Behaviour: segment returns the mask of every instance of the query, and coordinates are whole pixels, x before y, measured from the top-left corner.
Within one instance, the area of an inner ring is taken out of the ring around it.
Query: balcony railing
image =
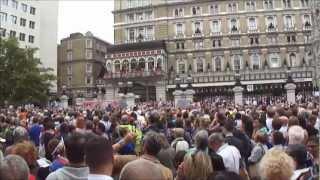
[[[111,79],[128,78],[134,78],[149,77],[164,76],[165,74],[165,72],[161,70],[156,70],[154,71],[140,71],[128,72],[124,72],[106,73],[104,76],[105,79]]]
[[[295,27],[284,27],[284,30],[287,31],[292,32],[290,31],[295,31]]]
[[[185,36],[182,32],[178,32],[175,37],[175,38],[179,39],[177,38],[184,38]]]
[[[202,37],[204,35],[201,33],[195,33],[191,36],[194,37]]]
[[[213,36],[218,36],[222,35],[222,32],[211,32],[210,35]]]
[[[255,70],[242,70],[240,73],[241,77],[241,81],[254,81],[269,80],[282,79],[284,82],[287,78],[287,75],[286,68],[282,67],[284,68],[269,68],[265,71],[261,69]],[[223,72],[212,72],[192,73],[191,75],[193,79],[193,83],[207,83],[230,82],[234,82],[235,80],[235,72],[233,71],[227,71]],[[303,67],[305,68],[298,67],[294,67],[296,68],[291,68],[291,74],[294,79],[297,79],[312,78],[313,74],[312,75],[313,69],[312,67]],[[175,84],[175,80],[176,74],[172,74],[167,82],[172,85]],[[184,82],[185,77],[187,77],[187,74],[179,74],[183,82],[181,83],[185,84],[188,82]]]
[[[248,33],[258,33],[258,29],[256,28],[249,28],[248,31]]]
[[[310,25],[304,25],[303,28],[303,30],[312,30],[312,26]]]
[[[277,30],[278,29],[274,28],[267,27],[267,32],[272,33],[273,32],[277,32]]]

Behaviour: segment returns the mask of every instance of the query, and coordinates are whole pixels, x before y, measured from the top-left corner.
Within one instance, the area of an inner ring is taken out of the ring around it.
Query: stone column
[[[240,86],[236,86],[233,88],[234,96],[235,105],[239,105],[242,106],[243,104],[243,91],[244,89]]]
[[[156,101],[166,101],[166,87],[164,82],[162,81],[158,81],[156,84]]]
[[[195,92],[193,89],[187,89],[185,92],[186,99],[189,104],[193,103],[195,101],[193,99]]]
[[[175,107],[179,107],[179,104],[183,98],[183,91],[181,90],[175,90],[173,93],[174,99],[174,103]]]
[[[296,85],[293,83],[287,83],[285,86],[285,87],[287,94],[287,102],[290,104],[294,104],[296,102],[295,97],[296,97],[295,94]]]
[[[107,84],[105,87],[105,99],[108,101],[113,101],[115,97],[114,90],[114,89],[112,85],[113,84]]]
[[[65,109],[68,108],[68,96],[64,95],[63,95],[60,97],[62,109],[63,108]]]

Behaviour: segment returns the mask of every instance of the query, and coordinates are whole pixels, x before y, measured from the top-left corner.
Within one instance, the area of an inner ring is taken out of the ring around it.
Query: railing
[[[124,78],[128,78],[145,77],[146,77],[164,76],[165,72],[160,70],[156,70],[154,71],[143,71],[127,72],[123,72],[111,73],[107,73],[104,75],[104,79],[113,79]]]
[[[185,36],[183,33],[179,32],[178,32],[175,37],[176,38],[184,38]]]
[[[310,25],[304,25],[303,28],[303,30],[312,30],[312,26]]]
[[[191,36],[194,37],[202,37],[204,35],[201,33],[195,33]]]
[[[211,32],[210,35],[213,36],[218,36],[222,35],[222,32]]]
[[[265,70],[260,69],[258,70],[241,70],[240,74],[241,76],[241,81],[248,81],[271,80],[276,80],[274,79],[280,80],[278,79],[286,80],[288,75],[285,68],[281,68],[269,68]],[[234,82],[235,80],[235,71],[217,72],[213,72],[209,71],[211,72],[193,73],[189,74],[191,75],[193,79],[193,83],[207,83],[230,82]],[[305,78],[312,78],[313,74],[313,67],[293,67],[295,68],[291,68],[291,74],[294,79]],[[168,80],[168,83],[172,85],[175,84],[175,80],[176,74],[171,74],[171,75]],[[182,83],[186,83],[188,82],[184,82],[188,74],[187,73],[185,74],[179,74],[180,78],[181,76]]]
[[[266,31],[269,32],[277,32],[277,28],[271,28],[267,27]]]
[[[284,27],[284,30],[287,31],[292,32],[290,31],[295,31],[295,27]]]
[[[256,28],[249,28],[248,31],[248,33],[257,33],[258,31],[258,29]]]

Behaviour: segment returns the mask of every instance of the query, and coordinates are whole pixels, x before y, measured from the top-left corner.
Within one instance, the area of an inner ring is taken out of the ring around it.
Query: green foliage
[[[40,59],[33,57],[37,49],[31,48],[19,48],[19,45],[16,39],[10,39],[6,40],[0,39],[0,104],[2,104],[6,101],[11,104],[39,103],[45,103],[48,99],[48,93],[51,86],[51,82],[55,80],[55,76],[51,73],[53,69],[42,69]]]

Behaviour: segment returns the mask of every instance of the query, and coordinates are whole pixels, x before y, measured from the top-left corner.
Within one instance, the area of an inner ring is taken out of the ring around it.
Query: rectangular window
[[[70,41],[67,41],[67,48],[68,50],[72,49],[72,40],[68,40]]]
[[[250,0],[246,2],[246,7],[247,11],[254,11],[255,9],[255,4],[256,6],[255,1],[256,0]]]
[[[304,35],[304,42],[306,43],[310,43],[310,35]]]
[[[73,59],[73,55],[72,51],[68,51],[67,54],[67,61],[71,61]]]
[[[194,42],[194,47],[195,49],[199,49],[203,48],[203,40],[197,40],[195,41]]]
[[[93,44],[91,39],[87,39],[86,42],[86,48],[92,48]]]
[[[35,22],[33,21],[29,21],[29,28],[34,29],[35,27]]]
[[[21,6],[23,12],[27,12],[27,4],[22,3]]]
[[[0,6],[3,5],[8,6],[8,0],[0,0]]]
[[[11,15],[11,23],[13,24],[17,24],[17,16]]]
[[[152,11],[146,11],[145,14],[145,18],[146,20],[150,20],[153,19],[152,15]]]
[[[292,16],[288,15],[286,16],[285,17],[285,30],[288,31],[292,30],[294,28],[294,24],[293,21]]]
[[[86,65],[86,73],[92,73],[92,64],[88,63]]]
[[[283,0],[284,9],[285,8],[291,8],[291,0]]]
[[[137,22],[138,21],[143,21],[144,20],[143,17],[143,13],[136,13]]]
[[[0,37],[6,37],[6,29],[2,28],[0,28]]]
[[[253,31],[257,30],[256,18],[253,17],[249,18],[249,21],[248,19],[249,23],[248,27],[249,31]]]
[[[18,1],[14,0],[12,0],[12,8],[17,9],[18,9]]]
[[[301,0],[301,6],[304,7],[309,7],[309,0]]]
[[[35,15],[36,11],[36,8],[32,7],[30,7],[30,14]]]
[[[25,41],[25,34],[24,33],[20,33],[19,36],[19,40],[21,41]]]
[[[176,35],[179,36],[181,35],[182,37],[183,33],[183,24],[179,23],[177,24],[176,25]]]
[[[214,22],[213,20],[212,27],[212,31],[213,33],[217,33],[220,32],[220,22],[216,20]]]
[[[86,83],[87,85],[91,85],[92,83],[92,77],[91,76],[87,76],[86,79]]]
[[[30,35],[29,36],[29,43],[34,43],[34,36]]]
[[[214,14],[219,14],[219,8],[218,4],[214,4],[209,6],[209,10],[210,14],[216,15]]]
[[[92,59],[93,54],[92,51],[93,50],[88,50],[87,48],[86,53],[86,59]]]
[[[130,22],[134,22],[134,14],[128,14],[127,17],[127,21]]]
[[[1,12],[0,13],[0,24],[3,23],[7,22],[7,13]]]
[[[26,19],[22,18],[20,18],[20,26],[21,26],[25,27],[26,25]]]
[[[16,36],[16,31],[11,30],[10,32],[10,36],[11,38],[15,38]]]
[[[146,28],[146,38],[144,39],[149,40],[153,40],[154,33],[153,32],[153,28],[154,27],[150,26]]]
[[[67,75],[72,75],[72,66],[70,65],[68,65],[67,70]]]
[[[129,41],[132,42],[135,40],[135,30],[133,29],[129,29]]]

